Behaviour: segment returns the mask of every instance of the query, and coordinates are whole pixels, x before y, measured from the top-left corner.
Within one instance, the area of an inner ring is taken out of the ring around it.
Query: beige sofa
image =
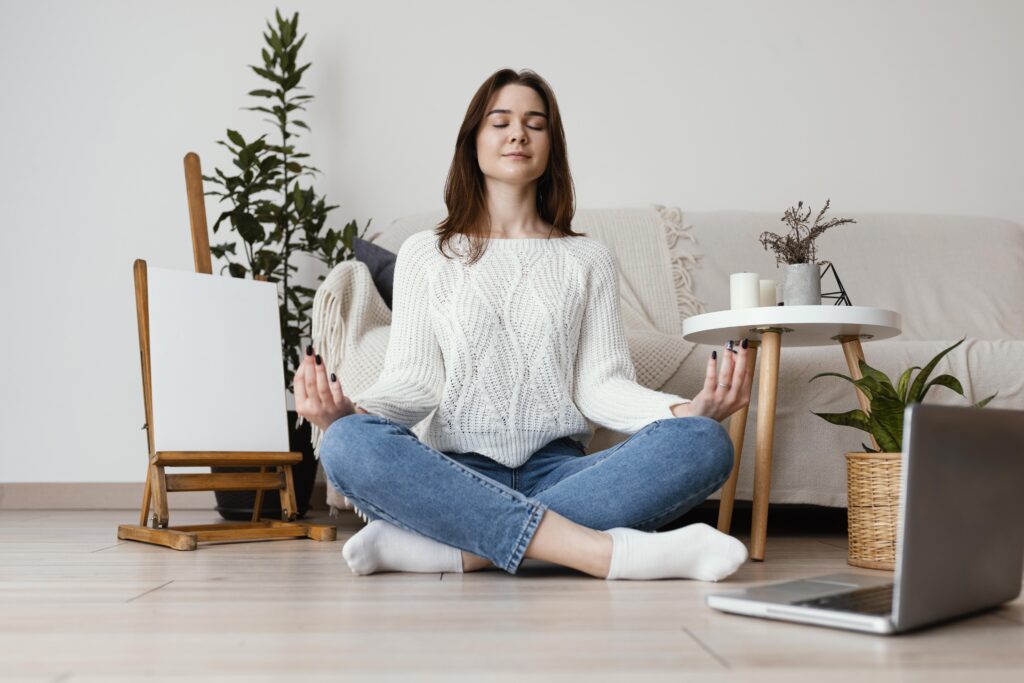
[[[1024,408],[1024,228],[1014,223],[985,217],[838,213],[858,221],[826,232],[818,241],[818,259],[832,261],[853,304],[898,310],[903,320],[903,334],[891,340],[863,343],[867,362],[892,376],[913,365],[921,365],[962,336],[968,339],[936,368],[961,379],[967,399],[941,387],[933,388],[926,401],[959,405],[999,392],[991,407]],[[765,230],[782,233],[781,212],[691,212],[656,205],[643,209],[580,210],[573,227],[628,253],[619,264],[624,317],[639,381],[653,388],[690,397],[699,390],[710,347],[690,344],[680,338],[682,316],[729,308],[729,273],[754,270],[766,278],[783,279],[772,254],[764,251],[757,238]],[[858,406],[849,384],[831,377],[808,382],[817,372],[848,372],[840,346],[787,348],[783,339],[779,381],[771,501],[844,507],[846,503],[844,451],[861,450],[864,432],[830,425],[810,412],[843,412]],[[339,265],[319,289],[314,310],[314,337],[352,392],[376,379],[387,343],[389,311],[376,293],[364,263],[348,262]],[[394,253],[409,234],[433,227],[444,214],[436,211],[398,219],[373,240]],[[736,499],[751,499],[757,386],[750,407]],[[598,427],[586,450],[589,454],[624,440],[627,436]],[[352,506],[328,485],[328,501],[334,509]],[[644,240],[645,251],[623,247],[626,235]],[[664,297],[652,284],[665,282],[673,295]],[[649,260],[649,268],[637,268],[638,253]]]

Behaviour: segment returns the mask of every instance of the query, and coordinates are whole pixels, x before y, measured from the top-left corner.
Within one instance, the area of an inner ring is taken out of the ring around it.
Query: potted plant
[[[307,35],[298,36],[298,12],[288,20],[275,10],[275,26],[268,21],[260,66],[249,67],[267,83],[265,87],[248,92],[258,103],[246,109],[266,115],[273,132],[248,140],[235,130],[227,129],[226,140],[217,141],[231,152],[233,167],[226,172],[218,168],[204,179],[216,188],[205,194],[219,197],[225,206],[213,226],[214,234],[225,224],[234,231],[236,239],[211,246],[211,255],[223,261],[222,274],[226,269],[232,277],[259,279],[278,283],[282,352],[286,387],[292,392],[293,377],[302,357],[303,341],[310,338],[310,312],[316,289],[298,284],[296,257],[310,256],[331,268],[355,255],[354,240],[365,235],[371,220],[359,234],[356,221],[349,222],[341,231],[325,227],[328,215],[334,208],[309,185],[301,184],[320,171],[307,163],[309,154],[296,148],[296,140],[311,128],[299,116],[313,98],[301,85],[302,77],[312,63],[300,64],[299,53]],[[290,450],[303,452],[303,462],[294,469],[298,514],[306,514],[318,464],[312,450],[309,423],[298,426],[298,414],[289,409]],[[219,513],[227,519],[250,519],[256,492],[216,491]],[[265,494],[263,507],[269,516],[280,514],[280,501],[276,490]],[[245,468],[220,468],[216,471],[245,471]],[[239,258],[235,250],[240,241],[244,253]]]
[[[944,386],[963,396],[963,388],[958,379],[946,373],[927,381],[941,359],[965,340],[961,339],[932,358],[924,367],[914,366],[905,370],[895,384],[883,373],[871,367],[863,360],[858,360],[862,378],[856,379],[837,373],[826,372],[815,375],[810,381],[826,376],[839,377],[851,383],[865,395],[869,402],[869,412],[857,409],[842,413],[813,413],[833,424],[854,427],[871,434],[878,445],[878,450],[863,444],[864,452],[847,452],[849,564],[867,568],[892,570],[895,565],[896,530],[900,484],[904,411],[907,405],[922,401],[933,386]],[[994,394],[972,405],[982,408],[998,394]]]
[[[855,223],[852,219],[841,218],[823,219],[830,206],[830,198],[815,218],[813,223],[808,223],[812,211],[809,205],[805,210],[802,201],[795,207],[787,208],[781,220],[791,227],[789,233],[783,236],[766,230],[761,234],[759,240],[766,251],[770,249],[776,254],[776,265],[786,264],[783,286],[783,303],[788,306],[797,305],[821,305],[821,264],[817,261],[815,240],[828,229],[844,224]]]

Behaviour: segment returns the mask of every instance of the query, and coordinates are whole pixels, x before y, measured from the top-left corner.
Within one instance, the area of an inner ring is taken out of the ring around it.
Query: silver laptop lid
[[[893,619],[899,631],[990,607],[1015,598],[1020,593],[1024,552],[1024,521],[1020,513],[1020,502],[1024,494],[1024,411],[913,404],[904,413],[903,460],[898,537],[900,544],[897,560]]]

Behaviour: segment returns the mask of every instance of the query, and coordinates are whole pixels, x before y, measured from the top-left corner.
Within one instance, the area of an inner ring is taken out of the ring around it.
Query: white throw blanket
[[[637,382],[647,387],[659,390],[678,369],[695,345],[682,339],[682,319],[704,311],[693,292],[693,267],[700,256],[694,252],[694,239],[684,225],[680,209],[656,205],[651,209],[578,210],[572,227],[607,245],[614,255],[620,278],[621,309],[631,356],[637,371]],[[336,372],[347,396],[372,385],[381,371],[390,334],[391,311],[380,296],[364,263],[348,260],[335,267],[316,291],[312,314],[312,340],[328,372]],[[402,222],[403,238],[414,232],[436,226],[436,212]],[[328,485],[328,501],[332,507],[352,509],[352,504]],[[322,432],[313,425],[313,446],[318,458]],[[429,415],[412,429],[418,435],[429,420]]]

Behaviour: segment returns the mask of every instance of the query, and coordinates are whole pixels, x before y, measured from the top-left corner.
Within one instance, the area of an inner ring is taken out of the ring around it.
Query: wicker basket
[[[895,566],[895,556],[902,453],[878,453],[852,452],[846,454],[848,483],[848,565],[873,569],[893,570]]]

